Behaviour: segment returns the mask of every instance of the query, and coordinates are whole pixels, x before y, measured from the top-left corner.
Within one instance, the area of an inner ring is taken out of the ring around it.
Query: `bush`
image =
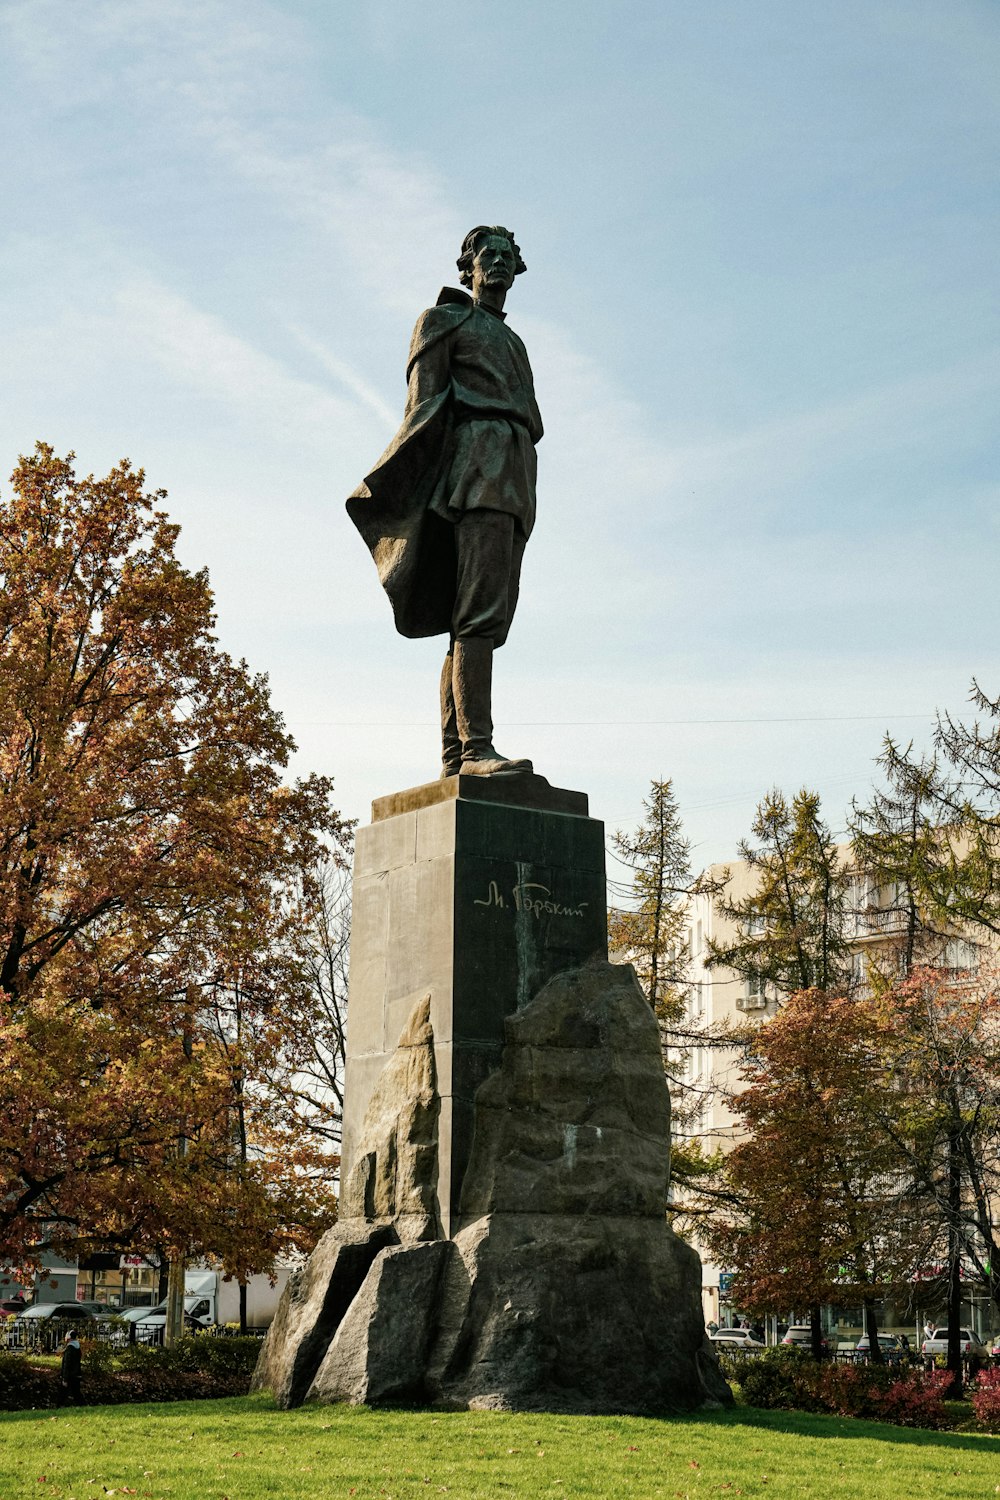
[[[111,1345],[97,1340],[81,1338],[81,1348],[82,1352],[81,1369],[82,1374],[90,1372],[96,1373],[109,1371],[113,1368],[115,1360],[115,1350]]]
[[[970,1400],[978,1424],[990,1432],[1000,1432],[1000,1369],[987,1369],[980,1374],[970,1392]]]
[[[936,1429],[940,1429],[949,1425],[948,1411],[945,1403],[952,1384],[951,1372],[925,1373],[916,1368],[904,1376],[896,1375],[881,1401],[881,1418],[897,1425]]]
[[[56,1404],[58,1393],[58,1372],[50,1368],[33,1366],[26,1356],[10,1353],[0,1353],[0,1408],[9,1410],[41,1408]]]
[[[778,1347],[763,1355],[744,1360],[742,1373],[738,1377],[744,1398],[748,1404],[765,1409],[776,1409],[813,1411],[822,1409],[810,1391],[810,1379],[821,1367],[816,1365],[809,1354],[801,1350]]]
[[[944,1397],[951,1384],[951,1376],[946,1372],[901,1371],[898,1367],[873,1367],[869,1365],[836,1365],[823,1368],[816,1384],[816,1392],[823,1409],[837,1414],[890,1422],[896,1425],[935,1429],[946,1425],[947,1419]]]
[[[948,1373],[861,1365],[845,1365],[829,1362],[816,1363],[807,1354],[776,1351],[746,1362],[738,1377],[746,1403],[762,1408],[822,1412],[889,1422],[897,1425],[936,1429],[947,1424],[944,1396],[951,1382]]]
[[[170,1353],[177,1361],[177,1368],[200,1371],[219,1376],[251,1376],[259,1358],[263,1341],[253,1336],[232,1336],[220,1337],[207,1333],[182,1338]]]
[[[135,1344],[119,1352],[115,1361],[120,1370],[141,1371],[155,1369],[205,1373],[224,1378],[251,1375],[260,1353],[261,1341],[253,1336],[218,1338],[210,1333],[182,1337],[172,1348]]]
[[[262,1345],[258,1338],[220,1338],[204,1335],[183,1338],[171,1349],[136,1345],[117,1350],[108,1345],[90,1344],[85,1348],[82,1370],[82,1395],[84,1404],[119,1404],[135,1402],[158,1402],[245,1394]],[[59,1371],[55,1367],[34,1365],[27,1355],[0,1354],[0,1409],[19,1410],[58,1406],[61,1393]]]

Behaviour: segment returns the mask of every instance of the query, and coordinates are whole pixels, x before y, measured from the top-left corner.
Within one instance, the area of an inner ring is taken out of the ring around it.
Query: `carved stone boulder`
[[[437,1238],[441,1233],[437,1202],[439,1094],[437,1084],[433,1033],[430,1022],[430,997],[417,1001],[374,1091],[364,1117],[354,1165],[341,1193],[340,1220],[393,1221],[403,1241]]]
[[[289,1279],[263,1345],[250,1390],[269,1390],[280,1407],[300,1406],[336,1332],[366,1278],[378,1253],[399,1240],[391,1223],[369,1224],[360,1219],[352,1224],[338,1224],[323,1236],[306,1266],[296,1270]]]
[[[317,1248],[301,1283],[290,1285],[262,1353],[254,1386],[273,1390],[279,1401],[424,1402],[454,1408],[658,1413],[732,1402],[702,1320],[699,1259],[666,1222],[670,1111],[656,1022],[630,967],[596,961],[555,976],[507,1022],[501,1066],[476,1092],[473,1146],[462,1195],[460,1227],[449,1242],[434,1227],[436,1175],[433,1039],[426,1013],[417,1006],[373,1094],[365,1120],[358,1162],[344,1191],[345,1219]]]
[[[457,1252],[450,1241],[438,1240],[418,1244],[398,1245],[382,1250],[339,1326],[307,1394],[307,1400],[375,1404],[420,1399],[424,1396],[427,1359],[437,1335],[438,1286],[446,1261]]]

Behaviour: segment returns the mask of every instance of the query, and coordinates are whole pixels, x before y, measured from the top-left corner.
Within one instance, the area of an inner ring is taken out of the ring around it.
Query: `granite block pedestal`
[[[704,1328],[699,1259],[667,1224],[671,1108],[656,1018],[630,966],[607,962],[603,825],[589,817],[586,798],[529,775],[449,778],[375,803],[372,824],[358,835],[354,887],[344,1141],[339,1220],[290,1279],[252,1380],[285,1407],[305,1401],[431,1404],[440,1407],[660,1414],[733,1401]]]
[[[417,1003],[428,997],[439,1097],[437,1194],[441,1229],[448,1238],[457,1227],[460,1194],[471,1147],[476,1089],[500,1065],[505,1018],[529,1002],[553,975],[607,954],[604,824],[590,817],[585,794],[552,788],[541,776],[512,774],[486,778],[464,775],[441,780],[375,802],[372,824],[358,831],[354,874],[342,1181],[346,1181],[356,1161],[362,1123],[377,1084]]]

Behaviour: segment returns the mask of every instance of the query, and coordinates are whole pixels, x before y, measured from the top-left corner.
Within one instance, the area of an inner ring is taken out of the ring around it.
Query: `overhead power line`
[[[503,718],[502,723],[511,728],[548,727],[615,727],[666,727],[781,724],[863,722],[879,722],[907,720],[922,720],[928,723],[934,715],[926,713],[885,714],[760,717],[734,717],[690,719],[598,720],[576,721],[517,721]],[[370,728],[425,728],[436,727],[436,723],[428,718],[415,721],[314,721],[290,719],[289,724],[305,727]]]

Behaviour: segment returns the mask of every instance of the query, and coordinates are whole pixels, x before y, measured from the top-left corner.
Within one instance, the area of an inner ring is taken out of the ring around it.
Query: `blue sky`
[[[883,730],[924,740],[936,706],[961,711],[972,674],[1000,692],[998,576],[998,163],[1000,10],[994,1],[807,0],[512,1],[292,0],[6,0],[0,7],[3,370],[0,374],[0,469],[42,436],[95,472],[127,454],[168,492],[186,563],[211,570],[223,645],[265,672],[300,747],[299,768],[332,772],[344,812],[365,818],[371,797],[430,779],[437,771],[436,685],[441,643],[402,640],[342,502],[384,447],[402,411],[404,357],[414,318],[450,282],[463,233],[483,220],[512,226],[528,263],[506,306],[531,355],[547,432],[539,451],[539,523],[527,553],[518,619],[496,666],[497,742],[560,784],[589,791],[593,811],[613,826],[633,824],[651,777],[673,776],[698,862],[727,857],[769,784],[817,786],[837,827],[852,794],[864,794]]]

